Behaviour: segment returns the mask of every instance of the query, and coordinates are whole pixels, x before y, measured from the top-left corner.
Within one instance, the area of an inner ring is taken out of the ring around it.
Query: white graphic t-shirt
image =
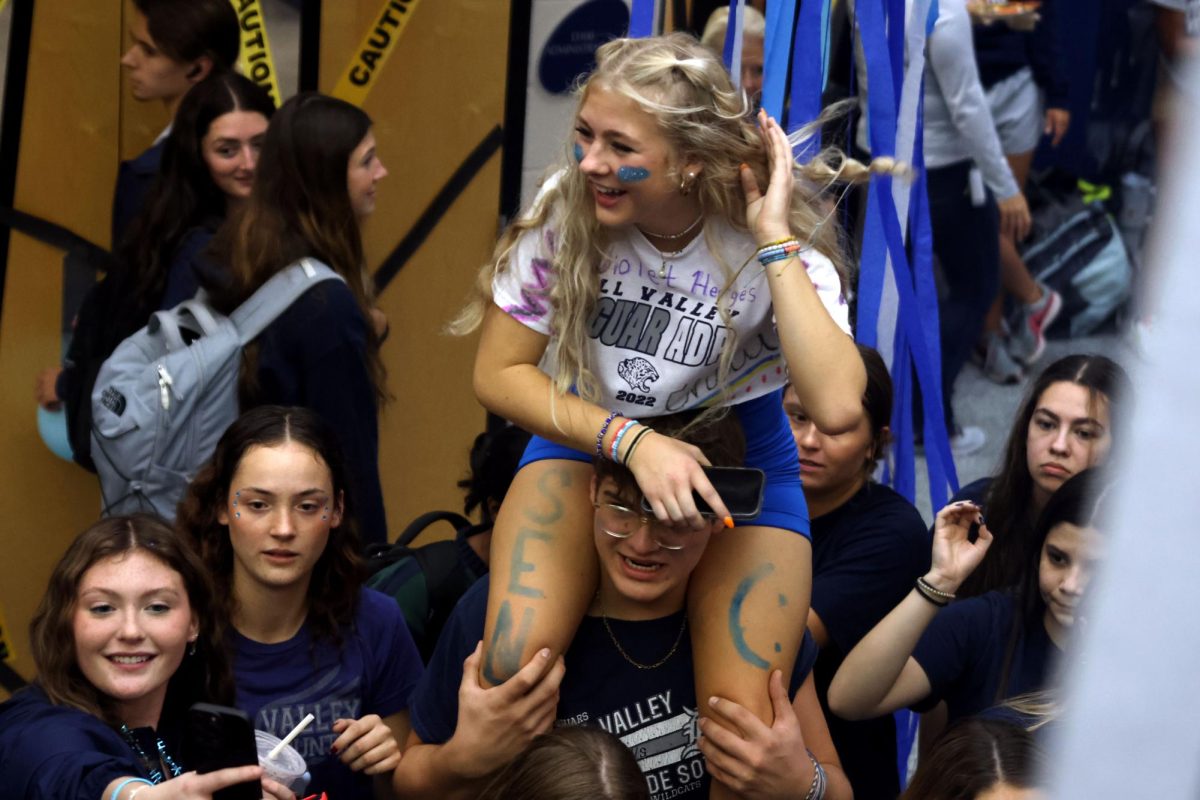
[[[599,297],[588,327],[588,363],[601,387],[600,404],[627,416],[652,417],[700,407],[720,399],[719,363],[724,343],[732,337],[734,350],[727,382],[733,391],[731,403],[745,402],[782,387],[787,379],[765,271],[755,258],[756,244],[748,233],[738,232],[722,221],[709,219],[704,234],[696,237],[680,253],[665,257],[633,226],[614,231],[612,244],[601,268]],[[525,233],[515,246],[509,268],[493,280],[493,301],[514,319],[544,335],[554,336],[554,319],[549,297],[555,278],[553,263],[557,234],[550,223]],[[827,312],[849,334],[849,314],[835,267],[826,256],[810,247],[800,256]],[[719,261],[708,249],[706,238],[718,243],[733,278],[731,287],[722,295],[727,279]],[[730,312],[732,328],[722,319],[718,303]],[[549,349],[541,369],[553,375]]]

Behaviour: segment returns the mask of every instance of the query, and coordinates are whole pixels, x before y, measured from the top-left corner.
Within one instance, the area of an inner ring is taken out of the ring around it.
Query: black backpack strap
[[[450,523],[458,533],[472,527],[472,523],[462,515],[451,511],[431,511],[420,515],[411,522],[401,533],[396,541],[396,545],[408,545],[428,527],[439,521],[445,521]]]

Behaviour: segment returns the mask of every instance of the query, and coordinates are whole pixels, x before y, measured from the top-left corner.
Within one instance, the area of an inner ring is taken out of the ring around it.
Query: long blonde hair
[[[706,219],[718,217],[738,231],[747,231],[744,196],[738,171],[743,163],[751,168],[760,186],[767,185],[769,166],[747,97],[734,87],[722,62],[689,34],[676,33],[660,37],[613,40],[598,48],[596,69],[577,90],[580,108],[594,87],[627,97],[656,119],[678,163],[697,161],[703,164],[693,186]],[[556,367],[552,382],[561,395],[573,386],[582,398],[593,402],[600,396],[586,357],[586,332],[599,292],[599,276],[611,242],[607,231],[597,221],[586,178],[568,157],[569,143],[552,169],[561,179],[547,187],[531,209],[507,228],[477,279],[470,302],[449,326],[449,331],[460,336],[475,331],[492,301],[493,278],[508,269],[520,237],[554,220],[552,263],[555,279],[548,295],[555,328],[548,350]],[[806,165],[795,165],[796,179],[789,224],[796,237],[832,259],[845,285],[847,272],[837,224],[825,224],[830,216],[816,207],[815,200],[834,182],[856,182],[866,179],[870,169],[832,148],[821,152]],[[725,324],[730,325],[729,314],[720,301],[753,254],[735,269],[722,261],[711,225],[704,225],[705,242],[727,279],[718,301]],[[719,368],[722,377],[727,374],[733,345],[732,336],[725,344]],[[828,115],[794,134],[798,138],[812,134]]]

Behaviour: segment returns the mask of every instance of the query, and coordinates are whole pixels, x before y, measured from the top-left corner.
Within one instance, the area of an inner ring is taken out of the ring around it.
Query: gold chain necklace
[[[640,670],[652,670],[661,666],[674,656],[681,642],[686,629],[687,621],[686,613],[684,613],[680,628],[674,643],[666,654],[659,660],[652,664],[644,664],[632,658],[621,645],[612,629],[604,608],[603,602],[597,593],[603,625],[610,639],[621,656],[629,663]]]
[[[676,240],[681,239],[686,236],[692,231],[703,221],[704,217],[703,212],[694,222],[682,231],[676,234],[660,234],[645,231],[639,227],[638,230],[646,237],[667,240]],[[661,279],[665,279],[667,275],[668,264],[667,263],[668,258],[673,258],[677,257],[686,249],[686,245],[678,250],[670,252],[660,251],[661,257],[661,265],[657,276]]]

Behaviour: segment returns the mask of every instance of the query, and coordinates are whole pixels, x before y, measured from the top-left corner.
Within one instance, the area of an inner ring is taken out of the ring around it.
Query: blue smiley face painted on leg
[[[577,163],[582,161],[584,156],[584,152],[581,145],[575,142],[573,150],[574,157]]]
[[[617,172],[617,177],[620,182],[625,183],[634,183],[643,181],[651,175],[650,171],[642,167],[621,166]]]

